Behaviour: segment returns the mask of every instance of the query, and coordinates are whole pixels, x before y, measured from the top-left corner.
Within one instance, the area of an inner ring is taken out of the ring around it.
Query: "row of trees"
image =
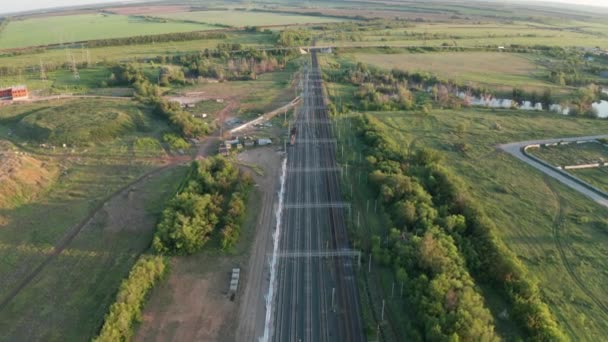
[[[195,118],[189,113],[181,108],[181,104],[177,102],[169,101],[159,97],[153,97],[148,100],[154,107],[155,114],[169,121],[170,125],[177,129],[184,137],[197,137],[206,135],[215,130],[215,126]]]
[[[497,95],[493,90],[481,87],[474,87],[439,78],[433,74],[425,72],[412,72],[396,69],[389,71],[371,67],[361,63],[353,64],[337,65],[324,69],[324,79],[331,82],[338,82],[352,84],[360,86],[354,97],[359,101],[348,104],[349,108],[365,110],[380,110],[384,111],[397,110],[419,109],[424,110],[425,106],[430,104],[425,96],[414,96],[414,94],[430,94],[435,103],[442,107],[457,108],[469,104],[452,94],[459,92],[483,98],[493,98]],[[590,84],[571,93],[568,99],[563,99],[560,103],[562,107],[570,109],[570,115],[576,116],[597,117],[597,112],[591,105],[601,99],[602,95],[601,87],[595,84]],[[551,89],[547,88],[541,93],[534,91],[525,91],[519,88],[512,88],[512,100],[516,103],[521,104],[525,101],[530,101],[533,105],[540,102],[545,110],[549,110],[556,100],[553,95]]]
[[[405,151],[389,138],[379,122],[371,116],[366,116],[358,122],[362,139],[369,148],[367,160],[373,169],[370,176],[394,225],[387,245],[373,244],[373,252],[386,264],[394,268],[398,280],[403,281],[412,289],[408,295],[408,301],[416,307],[422,318],[418,323],[423,332],[423,339],[459,339],[474,340],[495,339],[492,318],[484,307],[482,297],[476,290],[475,281],[489,285],[496,289],[511,305],[511,315],[534,341],[563,341],[567,339],[541,297],[540,290],[524,266],[496,235],[497,229],[467,192],[466,186],[455,176],[441,165],[441,155],[436,151],[424,149],[411,153]]]
[[[151,44],[156,43],[182,41],[218,39],[226,39],[227,37],[226,33],[220,32],[202,32],[197,31],[193,32],[185,32],[149,35],[136,36],[121,38],[102,39],[98,40],[92,40],[85,42],[89,48],[114,46],[135,45]]]
[[[160,70],[160,74],[159,78],[160,84],[156,84],[149,80],[141,68],[138,68],[132,64],[120,64],[114,65],[111,69],[112,73],[107,82],[110,85],[128,85],[133,87],[137,96],[143,101],[153,106],[155,114],[169,121],[170,125],[179,131],[182,136],[187,137],[194,137],[206,135],[213,131],[215,127],[205,122],[192,117],[192,115],[182,109],[180,103],[167,101],[161,97],[162,93],[160,85],[172,83],[184,83],[184,75],[180,68],[176,67],[164,67]]]
[[[368,121],[361,121],[362,137],[370,147],[370,153],[366,159],[373,170],[370,174],[370,179],[377,189],[382,205],[391,218],[392,226],[387,240],[383,243],[378,235],[372,238],[371,251],[375,260],[394,270],[397,281],[409,290],[405,292],[407,304],[415,313],[417,318],[410,332],[418,340],[473,340],[494,341],[498,340],[492,315],[483,303],[483,298],[468,270],[466,263],[449,231],[462,229],[463,217],[448,215],[438,209],[433,202],[433,197],[415,177],[408,175],[406,161],[400,158],[400,149],[384,138],[382,132],[378,130]]]
[[[245,200],[251,181],[249,177],[241,173],[236,166],[223,157],[218,156],[201,161],[193,162],[188,176],[183,187],[175,197],[169,201],[162,214],[152,245],[155,251],[161,254],[186,255],[197,252],[207,243],[214,233],[219,233],[222,247],[227,248],[232,247],[239,237],[241,220],[245,209]]]
[[[182,66],[185,74],[191,77],[208,77],[220,80],[253,80],[257,78],[257,75],[277,70],[283,67],[286,59],[285,55],[278,54],[274,52],[259,51],[251,49],[244,49],[238,44],[220,44],[216,50],[206,50],[200,53],[189,54],[170,57],[160,56],[155,59],[159,63],[170,63]]]
[[[158,281],[162,278],[166,271],[168,266],[166,260],[161,256],[155,256],[145,255],[140,257],[131,270],[128,277],[121,284],[118,292],[116,296],[116,300],[111,306],[108,314],[107,314],[99,335],[92,340],[95,342],[105,342],[128,341],[132,339],[132,327],[135,322],[140,322],[143,304],[146,297],[149,292]]]

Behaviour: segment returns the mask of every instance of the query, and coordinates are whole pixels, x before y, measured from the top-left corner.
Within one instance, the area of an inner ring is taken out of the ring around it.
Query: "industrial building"
[[[16,100],[28,98],[29,94],[26,86],[15,86],[11,87],[0,89],[0,99]]]

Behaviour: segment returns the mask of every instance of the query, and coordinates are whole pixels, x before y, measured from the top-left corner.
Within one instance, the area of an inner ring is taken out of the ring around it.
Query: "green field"
[[[564,166],[597,163],[608,159],[608,151],[606,147],[599,143],[586,143],[584,144],[571,144],[528,149],[528,153],[532,154],[542,159],[555,166]]]
[[[499,235],[539,280],[544,298],[568,334],[582,340],[597,340],[608,334],[608,314],[595,304],[594,300],[608,304],[603,288],[608,279],[608,261],[605,257],[608,232],[605,209],[590,200],[497,150],[497,144],[528,139],[573,135],[599,134],[608,128],[608,122],[578,119],[543,114],[535,115],[509,111],[480,110],[446,111],[436,110],[429,116],[408,112],[388,112],[375,114],[384,124],[393,137],[406,148],[432,147],[441,151],[445,156],[445,164],[459,175],[469,186],[470,191],[499,228]],[[499,313],[504,307],[491,307],[493,312]],[[490,304],[502,305],[487,298]]]
[[[548,76],[548,71],[543,66],[536,64],[531,55],[494,52],[436,52],[432,53],[405,53],[391,54],[369,53],[359,53],[345,54],[346,58],[351,59],[390,70],[394,68],[411,72],[422,71],[431,72],[442,78],[452,80],[462,84],[470,84],[475,87],[481,86],[499,90],[509,90],[513,87],[529,90],[541,91],[546,88],[561,89],[555,85],[542,79]]]
[[[0,36],[0,49],[15,48],[89,40],[115,38],[144,35],[217,29],[217,27],[203,24],[171,22],[166,23],[150,22],[137,18],[118,15],[113,15],[105,14],[87,14],[34,18],[10,22]]]
[[[207,24],[220,25],[224,25],[236,27],[255,26],[270,26],[300,24],[336,22],[344,21],[344,19],[316,16],[297,15],[266,12],[236,11],[199,11],[197,12],[190,12],[172,13],[158,16],[166,18],[199,22]]]
[[[0,215],[2,226],[0,233],[0,292],[5,296],[17,287],[21,281],[53,253],[53,248],[71,231],[93,213],[92,222],[77,234],[62,253],[47,264],[39,275],[0,311],[0,341],[31,340],[85,340],[97,333],[109,305],[114,299],[116,288],[140,253],[148,248],[153,232],[155,216],[161,212],[165,199],[172,195],[185,172],[183,168],[172,168],[153,175],[127,193],[117,197],[114,204],[101,205],[116,191],[145,174],[160,167],[166,155],[160,141],[163,132],[170,131],[167,123],[153,116],[149,108],[128,100],[70,99],[7,106],[0,108],[0,138],[12,141],[25,158],[35,158],[42,162],[21,172],[38,183],[38,196],[23,197],[10,203],[1,202]],[[66,148],[60,145],[70,139]],[[58,176],[49,177],[53,171]]]
[[[97,155],[103,158],[146,157],[158,157],[166,154],[160,143],[163,133],[170,130],[168,124],[151,113],[150,109],[127,99],[119,100],[84,98],[86,99],[67,99],[38,102],[0,108],[0,138],[9,140],[30,151],[47,155],[62,155],[66,153],[90,157]],[[137,141],[143,138],[152,139],[157,143],[144,143]],[[38,147],[44,143],[47,147]],[[62,148],[64,143],[68,148]]]
[[[219,43],[237,43],[247,46],[268,46],[274,44],[269,40],[273,37],[265,34],[241,33],[228,33],[228,39],[216,39],[200,40],[177,42],[164,42],[152,44],[131,45],[126,48],[123,46],[100,47],[88,49],[91,63],[95,64],[106,61],[110,62],[150,57],[155,57],[159,55],[171,55],[179,53],[191,53],[201,51],[205,49],[215,49]],[[9,66],[23,69],[23,75],[28,72],[29,67],[38,67],[41,61],[45,64],[62,64],[66,62],[66,49],[50,49],[40,53],[34,53],[14,56],[6,55],[0,56],[0,66]],[[74,49],[72,48],[67,50],[73,54],[77,63],[85,62],[87,57],[83,53],[82,49]],[[39,73],[33,72],[34,77],[38,77]]]
[[[563,47],[596,46],[603,48],[608,48],[605,37],[608,27],[603,23],[592,22],[592,28],[588,29],[579,22],[571,21],[560,22],[553,25],[545,25],[517,20],[510,23],[492,21],[473,24],[469,22],[427,23],[417,24],[401,28],[379,29],[354,33],[358,39],[354,41],[341,41],[339,34],[326,34],[321,41],[328,43],[336,43],[341,46],[374,45],[382,45],[439,46],[443,45],[461,47],[508,46],[512,44],[527,45],[531,46],[536,45],[559,46]]]
[[[136,229],[126,220],[122,226],[102,210],[85,229],[81,231],[63,252],[49,263],[30,285],[20,292],[0,313],[1,341],[30,340],[61,341],[87,340],[96,335],[110,304],[114,301],[115,291],[140,253],[148,248],[154,228],[154,219],[142,230],[140,218],[132,217],[130,222],[140,224]],[[2,294],[12,290],[23,277],[41,263],[52,251],[52,245],[81,220],[106,196],[153,167],[140,165],[111,164],[89,159],[70,165],[68,174],[55,184],[43,199],[2,214],[7,222],[0,232],[0,287]],[[154,177],[138,190],[146,195],[145,207],[153,215],[158,215],[165,200],[174,192],[186,169],[174,169]]]
[[[604,167],[600,168],[581,169],[575,170],[568,170],[568,172],[577,177],[595,186],[600,189],[608,192],[608,170]]]

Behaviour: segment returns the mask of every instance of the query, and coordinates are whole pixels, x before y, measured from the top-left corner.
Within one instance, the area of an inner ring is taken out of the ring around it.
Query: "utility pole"
[[[336,287],[332,288],[332,311],[335,311],[335,288]]]
[[[385,300],[382,301],[382,306],[381,321],[384,321],[384,317],[385,305]]]
[[[369,256],[368,271],[368,273],[371,273],[371,265],[372,259],[372,255],[370,252]]]
[[[40,79],[43,80],[47,80],[47,77],[45,71],[44,65],[41,59],[40,60]]]

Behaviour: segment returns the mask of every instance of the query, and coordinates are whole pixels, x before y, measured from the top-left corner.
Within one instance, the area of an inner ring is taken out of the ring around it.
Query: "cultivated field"
[[[490,110],[437,111],[428,116],[405,112],[388,112],[375,114],[385,125],[394,138],[405,147],[432,147],[445,153],[445,164],[468,183],[470,190],[499,228],[499,235],[540,281],[543,296],[561,324],[571,336],[586,340],[595,340],[608,333],[608,314],[597,303],[606,306],[608,301],[601,287],[608,281],[608,262],[605,257],[608,234],[605,209],[529,167],[496,149],[496,144],[528,139],[545,138],[567,135],[587,135],[603,133],[608,127],[608,122],[568,118],[546,114],[528,114],[508,111],[494,112]],[[492,307],[493,312],[500,312],[504,307]],[[489,299],[489,305],[502,305]]]
[[[344,19],[327,17],[315,16],[297,15],[266,12],[234,11],[199,11],[195,12],[189,12],[162,14],[164,15],[156,14],[159,16],[166,18],[199,22],[207,24],[220,25],[224,25],[236,27],[255,26],[273,26],[299,24],[318,23],[337,22],[344,21]]]
[[[126,16],[98,13],[100,14],[86,14],[63,16],[55,16],[12,21],[0,35],[0,49],[16,48],[88,40],[113,38],[179,32],[184,32],[217,29],[217,27],[203,24],[171,22],[165,23],[147,21],[143,19]]]
[[[513,87],[518,87],[527,90],[541,91],[545,88],[558,88],[554,85],[542,79],[547,76],[547,70],[534,62],[533,57],[523,54],[517,54],[494,52],[435,52],[433,53],[405,53],[391,54],[369,53],[358,53],[348,54],[347,57],[365,63],[387,69],[399,69],[411,72],[422,71],[432,72],[440,77],[466,84],[470,84],[476,87],[486,87],[498,90],[509,90]]]

